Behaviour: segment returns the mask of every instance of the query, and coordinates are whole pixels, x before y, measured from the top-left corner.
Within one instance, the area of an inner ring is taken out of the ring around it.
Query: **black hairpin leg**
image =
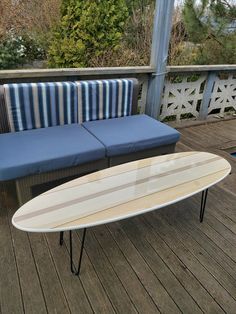
[[[59,243],[62,247],[64,240],[64,233],[62,230],[60,233],[60,238]]]
[[[72,236],[72,231],[69,232],[70,244],[70,264],[71,272],[77,276],[79,276],[81,267],[82,261],[83,252],[85,239],[86,233],[86,227],[83,231],[82,241],[81,246],[79,260],[78,264],[78,268],[76,269],[74,268],[73,261],[73,253]]]
[[[205,209],[207,197],[208,191],[208,189],[207,189],[202,192],[201,202],[200,215],[199,219],[200,217],[200,222],[202,222],[203,221]]]

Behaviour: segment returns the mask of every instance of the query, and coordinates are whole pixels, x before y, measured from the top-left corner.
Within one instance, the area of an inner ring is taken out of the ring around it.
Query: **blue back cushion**
[[[78,122],[78,89],[76,84],[71,82],[52,82],[48,83],[31,83],[9,84],[5,84],[4,87],[5,97],[9,120],[10,128],[12,132],[49,127],[52,126],[70,124]]]
[[[78,86],[78,100],[80,123],[89,121],[105,119],[127,116],[131,115],[132,106],[133,86],[133,80],[129,79],[114,79],[112,80],[102,80],[80,81],[76,82]]]

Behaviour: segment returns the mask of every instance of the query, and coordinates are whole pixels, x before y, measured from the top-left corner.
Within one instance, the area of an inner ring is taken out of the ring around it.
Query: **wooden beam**
[[[111,67],[89,68],[71,68],[49,69],[36,69],[14,70],[0,70],[0,79],[10,79],[29,78],[33,78],[58,77],[73,76],[78,77],[82,76],[109,75],[113,76],[114,75],[125,75],[140,74],[151,73],[156,70],[150,66],[139,66],[135,67]]]
[[[155,68],[155,72],[149,82],[148,94],[147,101],[147,114],[155,118],[159,116],[161,104],[162,94],[163,92],[165,75],[167,71],[166,66],[168,54],[169,42],[171,30],[172,20],[172,15],[174,7],[174,0],[156,0],[156,7],[154,20],[153,35],[152,43],[151,62],[151,67]]]
[[[172,73],[176,73],[193,72],[197,72],[216,71],[236,71],[236,65],[234,64],[222,64],[220,65],[196,65],[178,66],[167,66],[167,70]]]

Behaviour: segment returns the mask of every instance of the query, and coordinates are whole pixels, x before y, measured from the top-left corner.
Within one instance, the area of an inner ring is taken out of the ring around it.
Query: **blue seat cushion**
[[[0,180],[2,181],[14,179],[30,175],[37,174],[73,166],[105,158],[105,149],[103,145],[83,127],[77,124],[72,124],[70,125],[58,126],[33,130],[11,133],[0,134]]]
[[[153,148],[156,148],[161,146],[175,143],[179,140],[180,136],[179,132],[172,128],[146,115],[135,115],[126,117],[86,122],[82,125],[101,142],[106,148],[106,155],[109,157],[132,153]]]

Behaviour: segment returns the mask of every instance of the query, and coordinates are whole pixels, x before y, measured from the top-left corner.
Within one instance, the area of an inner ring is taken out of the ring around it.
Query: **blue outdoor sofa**
[[[137,115],[137,108],[139,85],[137,79],[115,79],[107,80],[68,82],[30,83],[7,84],[0,86],[0,185],[3,189],[9,182],[15,181],[19,204],[23,204],[37,194],[62,182],[81,175],[125,162],[147,157],[174,152],[176,143],[179,139],[179,133],[174,129],[145,115]]]

